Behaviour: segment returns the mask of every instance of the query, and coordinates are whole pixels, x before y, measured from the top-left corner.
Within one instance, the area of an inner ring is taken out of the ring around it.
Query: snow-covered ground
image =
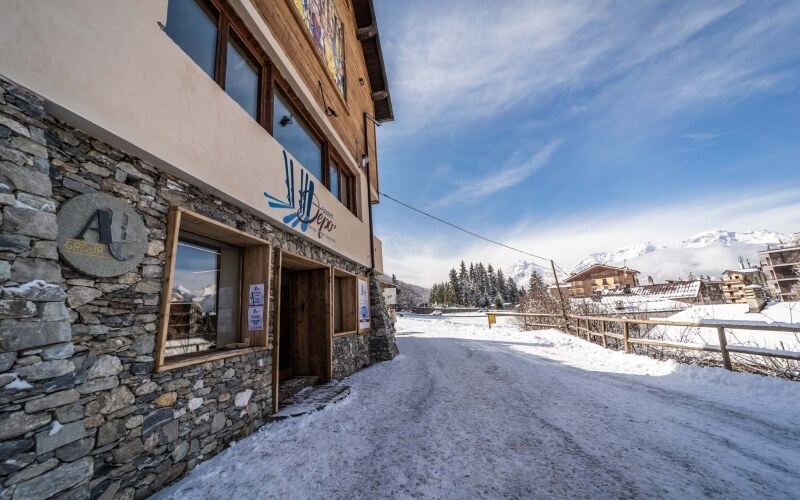
[[[800,384],[779,379],[660,361],[608,350],[554,330],[519,332],[504,319],[492,329],[470,318],[401,318],[398,323],[401,354],[397,359],[362,370],[344,381],[353,387],[349,397],[323,411],[269,425],[194,469],[186,479],[157,494],[155,498],[410,498],[536,497],[647,498],[792,498],[800,492],[800,425]]]
[[[779,350],[800,352],[800,302],[779,302],[770,304],[759,313],[749,313],[747,304],[723,304],[695,306],[665,318],[670,321],[687,322],[698,322],[703,320],[729,322],[733,325],[745,325],[752,322],[795,326],[798,331],[790,332],[764,331],[741,329],[727,329],[728,344]],[[669,340],[719,345],[717,328],[673,327],[659,326],[654,328],[652,334]]]

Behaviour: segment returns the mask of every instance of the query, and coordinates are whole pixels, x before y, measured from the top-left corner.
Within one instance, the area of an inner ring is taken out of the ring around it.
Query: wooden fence
[[[599,343],[606,348],[613,348],[611,340],[616,341],[626,353],[631,353],[636,345],[704,352],[720,353],[721,363],[727,370],[733,370],[730,353],[800,361],[800,352],[729,344],[726,330],[743,330],[800,333],[800,325],[750,322],[736,322],[710,319],[693,322],[684,322],[655,319],[642,319],[614,317],[574,315],[497,312],[495,316],[508,316],[519,317],[526,331],[529,327],[542,328],[558,328],[578,336],[585,336],[587,341]],[[718,344],[705,344],[643,338],[651,331],[654,326],[689,328],[713,328],[717,329]],[[632,335],[634,330],[637,335]]]

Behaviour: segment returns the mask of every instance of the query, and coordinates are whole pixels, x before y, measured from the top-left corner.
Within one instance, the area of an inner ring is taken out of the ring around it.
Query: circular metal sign
[[[122,275],[134,269],[142,261],[147,244],[147,231],[141,217],[127,202],[103,193],[79,195],[62,204],[57,216],[58,230],[57,246],[62,257],[72,268],[88,275],[99,277],[110,277]]]

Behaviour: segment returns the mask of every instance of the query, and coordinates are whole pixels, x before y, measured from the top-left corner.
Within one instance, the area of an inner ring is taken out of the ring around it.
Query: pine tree
[[[515,305],[519,302],[519,291],[515,282],[510,276],[507,280],[506,288],[508,293],[508,301]]]
[[[496,273],[496,286],[498,294],[503,298],[503,302],[511,302],[507,288],[507,283],[502,269],[498,269]]]
[[[490,297],[494,298],[497,291],[497,282],[495,272],[491,264],[487,264],[487,293]]]
[[[449,273],[449,280],[448,282],[451,288],[453,294],[452,301],[460,304],[462,303],[462,297],[461,288],[459,284],[458,279],[457,273],[455,269],[451,269]]]
[[[546,293],[547,289],[547,286],[542,276],[538,271],[534,270],[531,275],[529,279],[528,288],[528,294],[539,294]]]

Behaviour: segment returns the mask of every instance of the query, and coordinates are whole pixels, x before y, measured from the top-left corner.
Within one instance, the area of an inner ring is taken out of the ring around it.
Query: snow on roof
[[[594,264],[589,267],[583,270],[573,274],[567,278],[565,282],[568,283],[574,281],[579,277],[598,267],[619,271],[623,271],[627,273],[636,274],[640,274],[640,272],[626,267],[625,268],[603,264]]]
[[[701,281],[697,280],[693,281],[676,281],[659,284],[630,287],[630,294],[665,299],[693,298],[698,296],[700,292]],[[612,291],[611,295],[628,295],[624,290]]]
[[[674,300],[625,294],[627,295],[602,295],[589,298],[573,298],[571,300],[578,304],[591,304],[609,313],[656,312],[662,312],[679,311],[690,307],[688,304]]]
[[[723,274],[736,273],[748,274],[753,273],[759,273],[762,271],[761,270],[754,268],[747,268],[749,269],[744,269],[728,270],[724,271]]]

